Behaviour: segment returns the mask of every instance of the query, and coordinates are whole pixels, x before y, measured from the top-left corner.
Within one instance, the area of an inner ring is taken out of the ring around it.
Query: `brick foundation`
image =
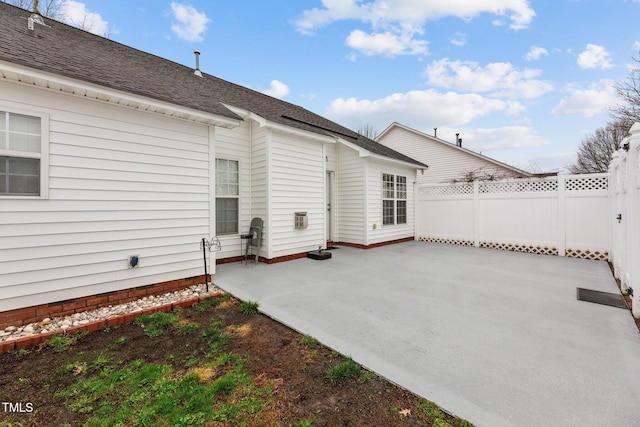
[[[263,263],[271,264],[293,260],[307,257],[308,252],[304,252],[295,254],[277,257],[270,259],[265,258],[260,256],[258,260]],[[231,257],[219,259],[216,260],[216,265],[244,261],[244,256],[234,256],[236,257]],[[255,259],[251,256],[248,261],[251,262]]]
[[[416,239],[413,237],[404,238],[395,240],[376,243],[369,245],[356,244],[352,243],[344,242],[332,242],[332,245],[338,245],[352,247],[362,249],[370,249],[378,247],[400,243],[412,241]]]
[[[55,335],[71,335],[79,333],[83,331],[90,332],[94,332],[107,327],[112,327],[128,323],[133,323],[136,318],[143,314],[152,314],[158,312],[169,312],[179,307],[184,308],[196,305],[209,298],[218,298],[222,296],[224,292],[218,292],[197,297],[190,299],[153,307],[133,313],[122,314],[103,320],[94,321],[84,325],[73,326],[65,330],[61,330],[5,341],[0,343],[0,354],[17,350],[25,349],[31,347],[44,343]]]
[[[192,277],[144,286],[82,297],[12,310],[0,313],[0,330],[10,326],[21,326],[40,321],[46,318],[61,317],[80,312],[93,310],[107,306],[127,303],[151,295],[159,295],[184,289],[196,284],[204,283],[204,275]]]

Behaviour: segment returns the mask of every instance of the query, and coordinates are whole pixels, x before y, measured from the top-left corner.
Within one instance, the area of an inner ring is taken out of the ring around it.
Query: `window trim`
[[[215,179],[214,188],[215,210],[215,219],[214,223],[216,236],[236,236],[240,234],[240,210],[241,206],[240,195],[240,167],[241,163],[239,159],[231,157],[215,157],[215,169],[214,173]],[[218,169],[217,164],[220,159],[229,162],[236,162],[238,165],[238,195],[217,195],[217,179]],[[236,232],[226,233],[220,233],[218,230],[218,199],[237,199],[237,205]]]
[[[403,226],[407,224],[408,210],[408,197],[407,176],[403,175],[398,175],[393,173],[381,172],[381,182],[382,186],[381,190],[382,224],[383,227],[398,226],[398,225]],[[392,222],[388,223],[385,223],[385,206],[390,200],[392,203]],[[398,222],[399,212],[400,207],[398,202],[404,202],[404,222]],[[388,191],[388,183],[393,182],[393,197],[388,197],[391,191]],[[399,178],[403,179],[404,191],[400,191]],[[388,177],[392,177],[392,181],[384,179]],[[405,196],[403,197],[398,196],[401,192]]]
[[[40,153],[24,152],[18,152],[6,149],[0,149],[0,156],[6,157],[40,159],[40,195],[28,195],[0,194],[0,199],[4,200],[9,199],[25,200],[42,199],[49,199],[49,145],[50,117],[48,113],[40,112],[22,108],[16,108],[12,106],[4,104],[0,104],[0,120],[6,120],[5,113],[21,115],[40,118],[40,128],[41,146]]]

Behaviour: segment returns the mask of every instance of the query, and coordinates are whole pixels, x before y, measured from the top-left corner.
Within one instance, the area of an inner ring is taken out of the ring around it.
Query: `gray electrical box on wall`
[[[295,212],[295,224],[294,222],[295,229],[306,229],[308,226],[308,219],[307,212]]]

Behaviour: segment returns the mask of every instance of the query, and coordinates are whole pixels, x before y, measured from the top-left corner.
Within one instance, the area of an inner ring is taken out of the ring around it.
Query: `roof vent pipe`
[[[456,138],[455,140],[456,146],[459,146],[459,137],[460,133],[456,133]]]
[[[196,49],[194,51],[196,63],[196,67],[194,73],[196,76],[201,77],[202,77],[202,72],[201,74],[199,63],[200,51]]]
[[[41,15],[40,14],[40,1],[38,0],[34,0],[32,9],[33,9],[31,16],[27,18],[28,24],[28,29],[33,31],[36,23],[41,25],[45,25],[44,21]]]
[[[437,127],[432,128],[434,129],[434,137],[438,138],[437,137]]]

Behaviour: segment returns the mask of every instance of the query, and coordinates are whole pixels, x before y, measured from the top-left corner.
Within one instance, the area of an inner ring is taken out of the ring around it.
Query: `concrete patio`
[[[258,301],[264,313],[346,355],[368,368],[478,426],[637,426],[640,422],[640,382],[636,376],[640,360],[640,335],[628,310],[575,300],[577,287],[609,292],[619,292],[606,262],[415,242],[410,242],[366,250],[343,247],[332,251],[333,259],[324,261],[302,259],[273,265],[236,263],[217,266],[213,280],[216,285],[241,299]]]

